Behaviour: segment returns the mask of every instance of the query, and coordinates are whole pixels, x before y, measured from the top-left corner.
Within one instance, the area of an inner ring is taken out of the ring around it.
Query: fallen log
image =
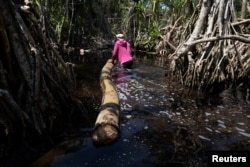
[[[99,110],[100,110],[95,123],[95,127],[92,136],[93,142],[98,145],[105,145],[110,144],[114,142],[118,139],[120,133],[119,130],[119,122],[120,104],[117,92],[115,87],[111,79],[111,78],[110,74],[113,67],[113,64],[111,59],[109,59],[104,66],[101,71],[100,78],[100,84],[103,94],[101,105]]]

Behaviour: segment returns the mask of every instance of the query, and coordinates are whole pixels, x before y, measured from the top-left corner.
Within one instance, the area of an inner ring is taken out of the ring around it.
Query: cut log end
[[[110,103],[111,104],[102,105],[101,108],[102,109],[99,114],[96,121],[95,126],[95,128],[92,136],[93,142],[97,145],[103,145],[110,144],[116,141],[116,140],[119,136],[119,112],[117,109],[118,106],[114,104]]]
[[[106,145],[114,143],[118,138],[119,136],[119,132],[118,128],[114,127],[113,125],[107,124],[103,124],[99,126],[98,126],[93,133],[92,138],[93,142],[98,145]]]

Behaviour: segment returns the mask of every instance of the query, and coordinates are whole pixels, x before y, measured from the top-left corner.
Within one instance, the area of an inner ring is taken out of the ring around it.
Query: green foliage
[[[181,19],[182,24],[192,14],[199,0],[139,0],[135,2],[133,1],[127,1],[128,3],[126,5],[122,3],[120,5],[120,10],[122,14],[120,18],[122,23],[120,27],[123,33],[126,33],[126,36],[130,37],[130,39],[135,45],[139,45],[147,48],[148,49],[152,49],[155,43],[155,39],[162,35],[160,30],[169,24],[168,19],[173,16],[173,20],[177,20],[179,17],[183,17]],[[117,32],[121,30],[112,29]],[[133,8],[133,10],[127,10],[129,9]],[[117,25],[114,27],[119,28]]]
[[[155,42],[158,37],[159,39],[160,33],[159,25],[158,27],[157,25],[155,26],[150,27],[150,29],[145,29],[143,30],[144,34],[140,40],[141,45],[140,43],[140,45],[144,47],[143,48],[150,50],[152,50],[154,47]]]
[[[163,35],[161,31],[162,28],[168,26],[173,26],[174,22],[180,18],[179,24],[185,24],[193,13],[200,0],[126,0],[128,1],[120,0],[116,1],[112,0],[93,0],[89,1],[85,0],[33,0],[33,3],[36,4],[38,10],[41,16],[44,16],[45,20],[52,26],[58,42],[73,38],[71,31],[79,33],[74,35],[84,34],[84,36],[95,36],[95,34],[102,33],[104,34],[108,32],[101,29],[107,30],[107,26],[103,21],[103,17],[107,19],[113,34],[120,33],[124,33],[129,40],[136,45],[140,45],[149,44],[151,47],[154,43],[154,40]],[[234,0],[235,8],[240,16],[241,4],[242,0]],[[250,17],[248,12],[246,18]]]
[[[243,0],[234,0],[234,3],[235,9],[237,13],[237,17],[239,17],[240,19],[241,15],[242,1]],[[250,17],[250,12],[249,11],[245,11],[247,12],[246,15],[246,19],[249,19]]]
[[[67,12],[65,5],[66,4],[64,0],[55,0],[51,1],[47,0],[32,0],[35,5],[37,8],[37,10],[41,17],[40,18],[40,19],[44,26],[47,24],[51,26],[54,31],[53,32],[57,39],[57,43],[61,41],[62,32],[63,28],[64,28],[68,27],[69,23],[67,16],[68,13]]]
[[[52,0],[54,1],[48,0],[33,0],[33,2],[36,6],[37,10],[41,17],[40,19],[42,23],[43,27],[51,27],[49,34],[52,33],[56,36],[57,42],[61,43],[65,43],[73,45],[81,43],[83,35],[83,33],[85,37],[97,36],[100,34],[110,35],[110,31],[105,17],[111,17],[113,11],[119,13],[119,4],[117,10],[117,5],[118,3],[112,0],[101,1],[99,0],[93,0],[89,1],[85,0]],[[48,26],[44,26],[45,25],[50,25]]]

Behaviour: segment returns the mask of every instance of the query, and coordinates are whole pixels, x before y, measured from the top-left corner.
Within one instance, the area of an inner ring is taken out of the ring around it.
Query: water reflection
[[[131,166],[190,166],[194,167],[202,166],[206,166],[206,150],[246,150],[250,151],[250,126],[249,99],[246,92],[238,90],[237,94],[230,90],[226,90],[217,96],[209,96],[201,95],[196,92],[192,94],[186,90],[181,88],[177,83],[168,84],[171,79],[164,77],[165,69],[151,64],[145,63],[137,58],[133,70],[124,70],[117,67],[113,68],[112,78],[119,94],[121,105],[121,138],[113,145],[97,148],[92,143],[89,131],[86,133],[82,130],[84,143],[77,151],[69,152],[62,155],[56,156],[50,166],[53,167],[101,166],[106,167],[115,166],[119,167],[124,166],[128,167]]]
[[[132,72],[131,73],[131,69],[125,69],[118,67],[120,66],[115,66],[113,69],[112,76],[111,76],[113,80],[113,82],[116,86],[119,89],[124,92],[127,90],[128,86],[128,82],[135,76],[132,75],[136,75]]]

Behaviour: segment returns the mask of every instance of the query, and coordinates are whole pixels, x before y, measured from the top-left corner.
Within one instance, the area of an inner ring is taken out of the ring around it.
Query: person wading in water
[[[113,51],[112,56],[112,62],[114,63],[116,59],[117,59],[121,66],[121,67],[126,68],[131,68],[131,67],[133,64],[133,58],[131,52],[131,48],[129,42],[128,42],[124,39],[124,35],[122,34],[117,34],[116,37],[118,40],[115,42]]]

